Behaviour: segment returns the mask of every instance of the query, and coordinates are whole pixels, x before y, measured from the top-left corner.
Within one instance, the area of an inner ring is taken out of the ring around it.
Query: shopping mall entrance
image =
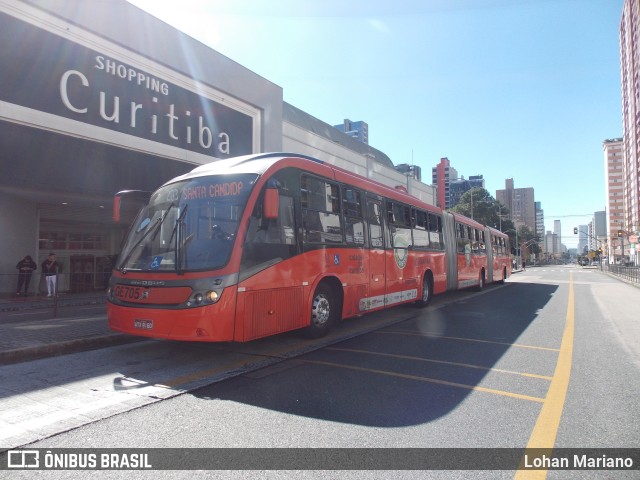
[[[0,215],[3,231],[9,233],[0,239],[0,246],[6,257],[0,273],[0,292],[14,292],[17,278],[16,263],[27,254],[32,256],[38,266],[30,285],[30,294],[46,293],[46,287],[41,276],[41,265],[50,252],[54,252],[61,267],[58,283],[58,292],[83,292],[102,291],[105,287],[113,263],[119,252],[121,241],[135,212],[131,212],[117,224],[112,221],[112,197],[118,191],[132,189],[153,191],[167,180],[191,170],[193,165],[100,143],[6,122],[0,122],[0,144],[4,145],[0,152],[0,196],[2,204],[7,207]]]

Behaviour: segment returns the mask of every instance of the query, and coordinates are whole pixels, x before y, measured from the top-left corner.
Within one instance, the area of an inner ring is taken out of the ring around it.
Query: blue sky
[[[283,88],[283,100],[330,124],[342,123],[344,118],[369,123],[369,144],[387,154],[395,164],[413,163],[422,167],[424,181],[430,182],[431,169],[445,155],[462,176],[484,175],[487,190],[495,197],[496,190],[504,188],[505,179],[513,177],[516,188],[534,187],[536,201],[542,202],[547,230],[553,230],[553,220],[561,219],[563,243],[572,249],[578,243],[572,227],[588,223],[593,212],[606,209],[603,140],[622,136],[621,96],[618,29],[624,0],[369,0],[362,2],[327,0],[129,0],[136,5]]]

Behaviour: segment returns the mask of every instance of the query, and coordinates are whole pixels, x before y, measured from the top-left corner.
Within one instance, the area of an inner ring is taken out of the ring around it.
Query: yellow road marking
[[[360,367],[330,362],[307,360],[301,360],[305,363],[328,366],[365,372],[419,381],[476,391],[488,393],[536,402],[543,403],[545,399],[536,397],[509,392],[471,385],[424,377],[387,371]]]
[[[547,449],[546,455],[551,455],[557,434],[567,393],[572,365],[572,359],[574,336],[574,297],[573,276],[570,272],[569,289],[569,294],[565,326],[555,372],[546,397],[527,445],[527,449]],[[546,479],[547,470],[518,470],[515,476],[516,480],[531,479]]]
[[[503,369],[492,368],[478,365],[455,362],[424,358],[420,357],[376,352],[364,350],[331,347],[327,347],[327,350],[342,351],[347,352],[369,354],[371,355],[410,360],[433,363],[455,366],[467,368],[484,370],[510,374],[546,380],[551,380],[552,377],[536,374],[519,372]]]
[[[432,333],[401,331],[378,331],[373,333],[388,334],[399,334],[417,336],[430,337],[454,340],[483,343],[502,345],[513,347],[532,349],[550,351],[559,352],[560,349],[553,348],[511,343],[485,340],[461,337],[444,336]]]
[[[227,371],[231,371],[244,366],[250,363],[246,357],[244,359],[218,366],[214,368],[198,371],[177,377],[161,383],[158,383],[154,386],[162,386],[174,388],[175,387],[203,379],[209,376],[212,376]]]

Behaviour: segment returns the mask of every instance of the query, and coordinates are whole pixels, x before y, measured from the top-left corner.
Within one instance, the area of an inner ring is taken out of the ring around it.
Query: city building
[[[527,226],[532,232],[537,232],[537,219],[535,207],[534,188],[514,188],[514,183],[513,179],[506,179],[505,184],[505,189],[496,191],[496,199],[504,205],[509,211],[509,218],[514,224],[518,228],[523,225]]]
[[[475,175],[470,177],[467,179],[461,178],[456,180],[450,181],[449,190],[449,200],[450,208],[455,207],[460,201],[462,195],[473,188],[485,188],[485,182],[482,175]]]
[[[561,250],[558,245],[557,235],[551,231],[547,231],[544,237],[544,254],[547,260],[555,258],[559,258],[561,254]]]
[[[545,232],[544,217],[544,212],[541,206],[541,202],[534,202],[535,208],[536,226],[535,233],[541,241],[544,237]]]
[[[622,228],[627,234],[638,233],[640,226],[640,83],[640,0],[624,0],[620,26],[620,48],[623,142],[623,176],[624,218]]]
[[[596,251],[605,245],[607,238],[607,218],[606,211],[594,212],[593,220],[590,224],[591,226],[589,240],[589,246],[590,250]]]
[[[334,127],[343,133],[350,136],[355,139],[362,143],[367,144],[369,143],[368,130],[368,124],[363,121],[358,121],[354,122],[348,119],[344,119],[343,123],[338,125],[334,125]]]
[[[554,239],[555,243],[554,248],[554,253],[557,255],[561,255],[563,250],[562,242],[562,238],[561,221],[559,220],[554,220]]]
[[[626,225],[624,199],[624,181],[623,138],[607,139],[603,143],[605,167],[606,207],[607,243],[610,256],[621,255],[621,243],[618,239],[618,230],[624,229]]]
[[[432,184],[436,186],[436,205],[442,208],[451,208],[450,186],[451,182],[458,179],[458,173],[455,168],[451,167],[449,159],[445,157],[442,157],[438,165],[432,168]]]
[[[581,255],[587,252],[589,247],[589,225],[580,225],[576,228],[578,228],[578,237],[577,254]]]
[[[410,164],[399,164],[395,166],[396,171],[400,172],[409,177],[416,179],[417,181],[421,181],[421,167],[416,165]]]

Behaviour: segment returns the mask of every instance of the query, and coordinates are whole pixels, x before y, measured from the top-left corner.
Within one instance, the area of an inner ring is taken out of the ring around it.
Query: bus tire
[[[423,279],[420,298],[413,304],[418,308],[423,308],[427,307],[430,303],[433,297],[433,280],[431,274],[426,274]]]
[[[329,331],[337,316],[340,312],[340,307],[332,288],[329,285],[321,283],[316,289],[314,293],[311,305],[311,319],[310,324],[305,330],[306,336],[310,338],[319,338],[325,336]]]
[[[502,273],[502,277],[500,281],[497,283],[504,284],[507,277],[507,273],[506,268],[503,268]]]

